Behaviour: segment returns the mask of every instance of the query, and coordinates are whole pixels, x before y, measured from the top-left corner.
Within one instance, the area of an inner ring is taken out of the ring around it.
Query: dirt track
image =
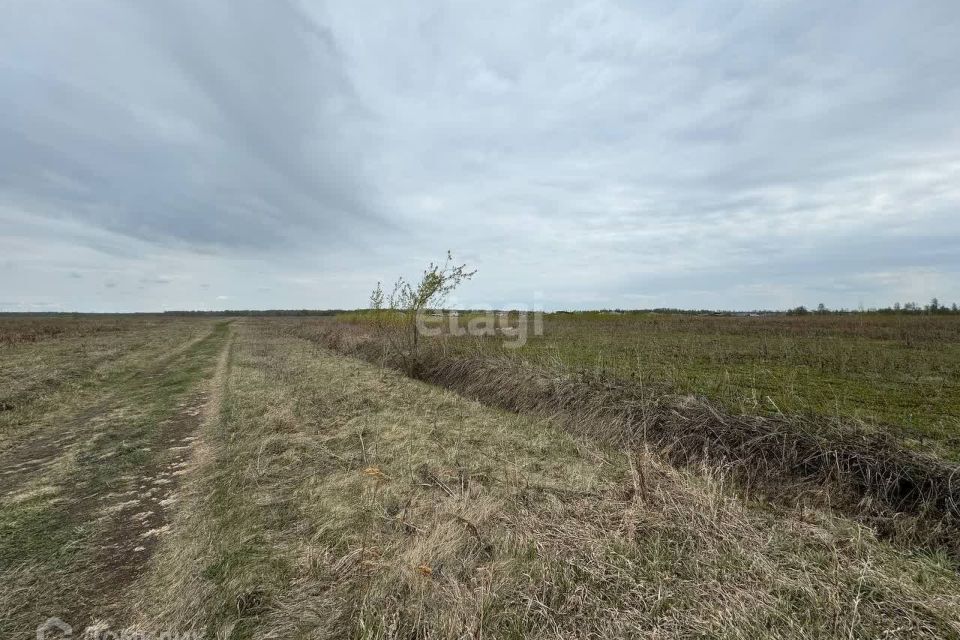
[[[99,622],[112,622],[125,611],[123,594],[141,575],[159,541],[168,532],[179,486],[189,467],[210,395],[226,368],[230,327],[222,324],[200,338],[190,338],[107,389],[101,396],[76,405],[67,420],[45,420],[37,429],[14,442],[0,455],[0,503],[4,516],[0,552],[15,568],[19,559],[26,574],[56,573],[56,586],[27,585],[17,604],[37,611],[37,625],[49,614],[67,621],[77,630]],[[25,546],[36,553],[17,553]]]

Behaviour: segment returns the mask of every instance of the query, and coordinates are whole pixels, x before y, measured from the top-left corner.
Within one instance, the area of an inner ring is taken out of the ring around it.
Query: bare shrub
[[[371,317],[381,339],[392,355],[402,361],[405,369],[410,369],[419,345],[419,333],[418,316],[425,311],[443,307],[451,293],[463,282],[471,279],[476,271],[467,270],[466,264],[454,264],[452,253],[448,251],[443,264],[430,262],[416,285],[401,276],[397,279],[389,296],[385,296],[380,281],[370,295]],[[381,358],[381,363],[386,356],[385,350]]]

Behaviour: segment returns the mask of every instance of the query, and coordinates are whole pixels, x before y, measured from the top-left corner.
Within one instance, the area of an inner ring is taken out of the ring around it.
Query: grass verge
[[[647,451],[627,452],[558,429],[536,418],[497,411],[449,392],[332,353],[261,322],[242,321],[223,382],[220,409],[207,421],[191,484],[172,533],[155,556],[138,595],[139,629],[196,630],[223,638],[698,637],[747,638],[960,637],[960,579],[942,554],[905,552],[878,539],[869,528],[826,510],[781,508],[742,500],[722,469],[705,465],[678,470]]]
[[[662,389],[599,375],[564,375],[512,359],[481,355],[471,357],[437,348],[423,348],[415,356],[396,357],[364,328],[327,322],[321,325],[288,324],[284,329],[308,337],[341,352],[353,354],[378,364],[401,368],[414,377],[449,388],[499,408],[546,417],[575,434],[589,436],[604,443],[635,448],[652,446],[669,461],[688,465],[706,463],[729,470],[747,491],[760,492],[786,502],[812,499],[855,516],[904,544],[943,548],[958,554],[957,533],[960,527],[960,465],[909,447],[889,433],[845,421],[782,415],[771,417],[731,414],[698,397],[666,395]]]

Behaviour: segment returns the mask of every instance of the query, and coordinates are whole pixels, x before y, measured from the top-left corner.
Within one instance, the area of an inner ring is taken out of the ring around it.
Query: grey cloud
[[[204,246],[262,248],[293,243],[306,231],[315,240],[329,243],[332,235],[349,236],[352,230],[379,221],[347,122],[363,117],[330,34],[310,22],[292,3],[162,3],[135,5],[118,2],[96,2],[82,12],[51,5],[46,8],[68,15],[45,21],[40,8],[22,6],[7,22],[0,87],[4,125],[0,125],[0,197],[8,203],[53,216],[72,216],[92,224],[154,242]]]
[[[496,305],[542,293],[547,306],[624,306],[648,304],[737,308],[823,302],[833,306],[885,304],[906,292],[960,299],[960,126],[955,115],[960,109],[960,5],[949,0],[912,4],[825,1],[676,3],[537,1],[520,3],[294,2],[129,3],[99,0],[78,9],[51,3],[11,4],[0,28],[0,223],[11,232],[0,248],[21,265],[5,276],[25,301],[84,300],[81,281],[66,299],[48,272],[127,273],[142,284],[164,273],[164,304],[209,304],[207,289],[229,292],[233,306],[347,307],[365,304],[365,283],[416,272],[448,247],[481,269],[462,296]],[[151,286],[133,303],[151,309]],[[109,308],[127,308],[117,289]],[[16,280],[28,277],[43,286],[21,288]]]

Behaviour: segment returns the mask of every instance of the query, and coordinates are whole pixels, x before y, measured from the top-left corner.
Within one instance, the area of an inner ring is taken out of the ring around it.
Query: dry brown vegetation
[[[49,317],[0,316],[0,410],[0,436],[17,425],[28,424],[47,409],[70,403],[84,393],[101,394],[105,386],[110,387],[117,376],[135,373],[144,365],[172,355],[205,335],[214,321],[150,316],[107,316]]]
[[[361,325],[328,322],[290,325],[291,330],[341,352],[356,355],[374,363],[403,368],[410,375],[507,410],[546,417],[579,435],[587,435],[604,443],[632,448],[653,447],[669,461],[686,465],[704,463],[728,470],[747,489],[791,500],[811,497],[873,524],[886,534],[909,543],[941,547],[960,554],[960,465],[908,446],[889,433],[849,420],[780,415],[766,417],[731,413],[701,398],[668,394],[663,388],[585,372],[560,376],[556,371],[502,356],[468,355],[446,349],[443,342],[399,358],[384,348],[379,337]]]
[[[4,349],[0,377],[5,393],[16,384],[10,408],[0,416],[0,637],[36,637],[35,628],[50,616],[59,616],[78,626],[78,631],[98,617],[120,609],[125,588],[137,578],[147,556],[164,530],[174,485],[203,401],[201,385],[224,338],[226,326],[205,320],[144,325],[135,322],[117,334],[92,332],[79,339],[65,338],[13,345]]]
[[[905,553],[878,540],[870,529],[822,510],[781,508],[744,501],[722,470],[708,465],[679,470],[648,453],[630,454],[558,430],[543,421],[493,410],[454,394],[331,353],[279,332],[277,325],[259,321],[240,324],[220,417],[202,432],[208,448],[197,469],[192,492],[143,592],[139,625],[148,628],[204,628],[210,635],[265,638],[656,637],[953,637],[960,633],[955,568],[941,556]]]
[[[568,375],[585,371],[593,375],[638,382],[658,393],[702,396],[728,412],[769,416],[783,414],[861,422],[926,446],[937,445],[940,454],[960,461],[960,315],[874,314],[739,317],[656,313],[611,313],[588,312],[547,314],[543,319],[543,336],[531,335],[521,348],[508,348],[502,336],[434,339],[450,354],[506,357]],[[460,314],[460,325],[470,322],[470,314]],[[362,313],[348,319],[365,320]]]
[[[22,343],[34,343],[54,339],[74,339],[100,334],[117,334],[147,327],[154,327],[165,320],[158,316],[81,316],[51,316],[5,315],[0,314],[0,346]]]
[[[15,468],[0,507],[0,634],[28,638],[49,614],[115,631],[195,632],[209,638],[688,638],[960,638],[960,572],[931,526],[944,522],[943,505],[889,492],[871,480],[863,491],[820,472],[782,474],[784,466],[809,459],[804,442],[790,440],[794,422],[775,423],[772,436],[713,434],[721,427],[768,429],[767,419],[734,417],[698,400],[618,386],[601,377],[561,377],[511,360],[465,359],[452,352],[424,351],[413,374],[440,384],[426,384],[393,369],[361,330],[307,320],[245,318],[226,325],[196,318],[129,331],[112,350],[95,335],[13,345],[11,367],[27,372],[31,358],[46,371],[71,371],[75,382],[58,384],[47,401],[41,388],[22,392],[17,409],[5,413],[4,463]],[[22,476],[17,452],[35,440],[51,446]],[[788,451],[748,465],[772,438]],[[68,366],[80,343],[99,355]],[[852,460],[833,457],[841,476],[856,473]],[[130,500],[150,503],[149,516],[133,505]],[[3,362],[0,380],[16,378]],[[792,497],[765,496],[764,486]],[[905,529],[898,537],[880,526]],[[375,363],[342,355],[346,350]]]

